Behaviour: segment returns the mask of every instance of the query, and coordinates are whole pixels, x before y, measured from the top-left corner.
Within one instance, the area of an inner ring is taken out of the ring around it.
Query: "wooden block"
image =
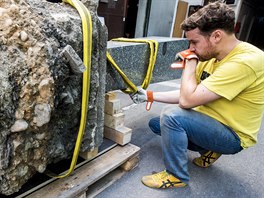
[[[86,160],[90,160],[97,156],[98,152],[98,147],[95,147],[94,150],[90,151],[80,152],[79,155],[80,156],[84,159]]]
[[[105,100],[105,105],[104,112],[107,114],[112,115],[120,113],[122,111],[121,109],[120,100],[118,99],[114,99],[112,100]]]
[[[116,129],[117,128],[124,125],[124,121],[125,117],[124,113],[120,113],[112,115],[105,114],[104,121],[104,125],[110,128]]]
[[[109,92],[105,94],[105,100],[110,101],[117,99],[117,94],[114,92]]]
[[[136,155],[132,157],[126,162],[122,165],[121,166],[122,169],[126,171],[129,171],[135,168],[135,166],[136,168],[139,162],[139,156],[137,153]]]
[[[132,129],[128,128],[124,126],[118,127],[117,129],[113,129],[105,126],[104,129],[104,137],[109,139],[119,144],[120,145],[124,145],[130,142],[131,140],[132,133]]]

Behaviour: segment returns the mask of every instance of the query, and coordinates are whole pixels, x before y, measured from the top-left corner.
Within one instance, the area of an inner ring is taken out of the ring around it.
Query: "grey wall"
[[[142,37],[143,37],[144,31],[144,25],[146,16],[146,12],[147,0],[139,0],[138,6],[138,10],[136,26],[135,34],[135,38]]]
[[[177,4],[178,0],[152,0],[151,9],[149,18],[149,22],[147,36],[161,36],[170,37],[170,33],[173,21],[174,15],[175,7]],[[144,23],[146,16],[146,8],[147,0],[139,0],[139,5],[137,21],[136,32],[135,37],[141,37],[143,36],[144,28]]]

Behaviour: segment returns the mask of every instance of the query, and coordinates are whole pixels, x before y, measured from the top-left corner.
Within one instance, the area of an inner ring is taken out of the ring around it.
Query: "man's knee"
[[[161,122],[169,121],[178,117],[182,116],[183,114],[183,109],[177,106],[173,107],[171,106],[168,106],[164,107],[161,113]]]
[[[159,135],[160,135],[160,117],[156,117],[152,118],[149,122],[149,128],[155,133]]]
[[[173,107],[172,106],[168,106],[163,109],[161,115],[161,126],[176,127],[183,127],[190,122],[191,122],[192,118],[195,114],[197,112],[193,111],[195,110],[183,109],[177,106]]]

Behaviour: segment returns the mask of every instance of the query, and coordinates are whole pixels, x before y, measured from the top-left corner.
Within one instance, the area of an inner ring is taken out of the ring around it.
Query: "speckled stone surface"
[[[147,69],[149,62],[149,56],[150,50],[148,44],[142,43],[121,42],[115,41],[108,41],[108,51],[111,55],[117,64],[120,68],[135,85],[140,86],[144,79]],[[157,57],[155,66],[153,72],[151,83],[160,82],[168,80],[176,79],[181,77],[182,70],[174,70],[170,68],[170,65],[173,61],[176,53],[183,50],[188,48],[188,42],[186,39],[178,38],[154,37],[147,37],[146,39],[156,40],[159,44]],[[106,91],[127,88],[120,76],[111,65],[108,61],[107,67],[106,86]]]

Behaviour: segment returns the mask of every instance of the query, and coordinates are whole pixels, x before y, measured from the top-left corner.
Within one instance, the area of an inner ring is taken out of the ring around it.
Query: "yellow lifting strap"
[[[69,170],[67,172],[57,176],[51,176],[57,178],[62,178],[68,176],[72,173],[75,168],[77,161],[83,136],[85,130],[86,124],[87,114],[90,86],[90,78],[91,64],[92,42],[92,21],[91,16],[89,10],[85,7],[81,1],[77,0],[63,0],[63,2],[68,3],[77,9],[77,10],[80,15],[82,20],[83,38],[83,62],[86,68],[86,69],[83,74],[82,100],[81,113],[81,117],[78,135],[77,138],[71,163]]]
[[[137,39],[119,38],[115,38],[117,39],[112,39],[112,41],[127,42],[147,43],[149,45],[150,51],[149,63],[145,78],[141,86],[144,90],[145,89],[149,86],[151,80],[154,67],[156,60],[158,49],[158,42],[153,40],[145,39]],[[113,59],[109,52],[107,52],[107,58],[108,60],[111,64],[117,71],[121,76],[125,83],[127,84],[128,88],[122,91],[129,94],[129,93],[133,93],[137,92],[137,88],[129,79],[118,66],[114,60]]]

